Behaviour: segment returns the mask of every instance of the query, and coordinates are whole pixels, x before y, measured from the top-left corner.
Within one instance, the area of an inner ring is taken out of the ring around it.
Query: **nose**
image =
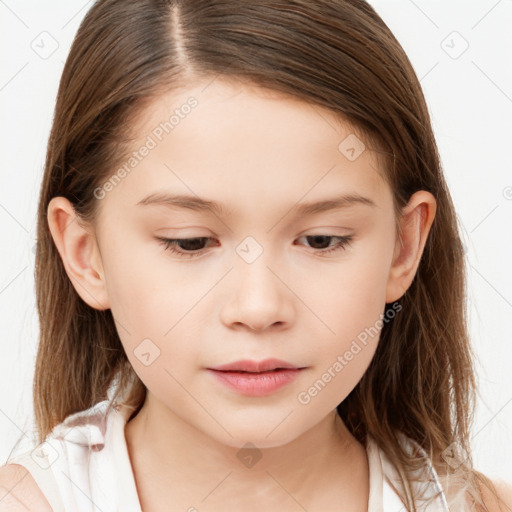
[[[240,328],[244,326],[254,331],[262,331],[271,328],[282,329],[290,325],[293,313],[293,294],[286,285],[286,275],[275,268],[263,252],[260,257],[251,263],[242,260],[238,260],[231,274],[231,286],[228,298],[221,311],[221,318],[224,324],[231,328],[235,327]]]

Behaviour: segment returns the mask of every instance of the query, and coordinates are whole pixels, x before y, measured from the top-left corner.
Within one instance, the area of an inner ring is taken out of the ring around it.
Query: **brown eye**
[[[339,250],[344,249],[349,245],[352,240],[353,236],[345,236],[323,235],[306,235],[300,238],[308,239],[309,244],[309,239],[313,239],[312,240],[313,249],[318,249],[317,252],[322,256]],[[337,243],[326,249],[322,247],[318,248],[317,245],[329,247],[329,243],[331,239],[336,239],[339,241]]]
[[[184,258],[191,258],[203,254],[205,248],[204,245],[209,240],[214,240],[210,237],[200,237],[181,239],[172,239],[160,237],[156,237],[164,246],[165,250]],[[312,243],[314,251],[323,256],[346,248],[352,240],[352,236],[316,235],[307,235],[299,238],[308,239],[308,243]],[[339,240],[333,245],[330,244],[331,240]],[[312,242],[309,241],[311,238]]]
[[[213,239],[209,237],[200,237],[181,239],[172,239],[157,237],[157,239],[161,241],[164,246],[165,250],[167,250],[182,257],[193,257],[202,254],[203,247],[205,242]]]

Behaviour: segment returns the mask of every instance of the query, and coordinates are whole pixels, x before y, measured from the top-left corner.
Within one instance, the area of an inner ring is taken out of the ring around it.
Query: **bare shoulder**
[[[50,505],[29,471],[24,466],[17,464],[8,464],[0,467],[0,512],[25,512],[29,511],[48,512],[53,512]]]
[[[495,478],[490,480],[496,489],[494,490],[484,485],[481,486],[482,492],[482,498],[486,507],[489,512],[509,512],[512,508],[512,483],[499,479]]]

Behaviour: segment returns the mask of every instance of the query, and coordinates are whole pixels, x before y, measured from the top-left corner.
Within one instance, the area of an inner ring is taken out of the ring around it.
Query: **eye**
[[[189,258],[201,255],[202,253],[202,248],[200,247],[205,241],[214,239],[210,237],[200,237],[181,239],[171,239],[160,237],[156,238],[161,241],[164,248],[172,253],[181,256],[179,257]],[[185,246],[184,249],[177,249],[180,245]],[[196,251],[194,252],[186,252],[188,251]]]
[[[204,247],[202,247],[206,241],[215,239],[208,237],[200,237],[181,239],[172,239],[160,237],[156,237],[162,244],[164,248],[172,253],[184,258],[191,258],[199,256],[204,253]],[[314,252],[322,256],[338,251],[343,250],[349,245],[352,240],[353,236],[318,235],[306,235],[298,238],[298,240],[303,238],[308,239],[313,239],[313,245],[325,245],[326,240],[329,247],[329,240],[338,240],[338,242],[326,249],[319,249]]]
[[[341,250],[345,250],[352,240],[353,236],[344,236],[326,235],[320,234],[322,235],[306,235],[299,238],[313,239],[313,245],[324,245],[327,239],[327,246],[331,245],[328,243],[329,239],[333,240],[338,240],[338,242],[331,246],[327,249],[320,249],[316,251],[319,255],[323,256]]]

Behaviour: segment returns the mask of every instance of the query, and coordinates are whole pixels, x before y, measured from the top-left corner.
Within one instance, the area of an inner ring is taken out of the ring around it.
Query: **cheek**
[[[302,280],[303,285],[302,293],[317,316],[325,322],[325,333],[328,329],[335,334],[332,339],[342,339],[346,341],[351,339],[367,328],[371,328],[379,319],[385,308],[386,286],[389,273],[389,267],[386,260],[386,250],[374,243],[368,243],[366,248],[361,248],[346,258],[332,264],[319,265],[318,270],[310,278]]]
[[[118,333],[128,359],[135,372],[147,388],[155,392],[164,390],[176,399],[180,396],[180,387],[176,382],[186,381],[188,371],[197,364],[197,355],[200,333],[195,331],[198,322],[190,324],[187,314],[198,299],[189,295],[193,294],[181,285],[179,275],[166,275],[154,266],[139,265],[134,261],[127,258],[118,262],[110,277],[110,283],[113,293],[111,307]],[[170,279],[168,287],[163,279]],[[134,272],[128,272],[131,267]]]
[[[106,283],[112,311],[117,320],[122,323],[126,330],[134,335],[148,336],[150,332],[155,335],[162,336],[176,323],[185,304],[191,302],[185,297],[193,292],[186,285],[185,275],[177,265],[170,265],[157,241],[140,240],[126,231],[126,234],[110,241],[104,252]],[[122,251],[119,242],[122,237],[123,243]]]
[[[376,268],[370,270],[367,266],[364,273],[358,274],[354,272],[340,273],[338,283],[330,282],[321,287],[323,291],[323,299],[316,302],[316,307],[322,320],[313,330],[317,342],[309,347],[311,360],[316,362],[314,370],[309,377],[306,386],[298,397],[299,404],[315,403],[320,407],[334,408],[345,399],[363,377],[375,353],[379,340],[385,304],[383,289],[381,272]]]
[[[332,396],[332,403],[341,402],[357,384],[365,372],[372,359],[378,344],[385,310],[385,292],[389,269],[386,253],[392,250],[391,244],[382,237],[365,240],[365,247],[360,246],[356,253],[333,266],[325,265],[323,270],[312,278],[305,282],[303,291],[310,307],[323,322],[318,321],[317,333],[321,333],[321,352],[310,353],[318,362],[315,376],[321,386],[327,382],[325,394],[322,390],[325,400]]]
[[[168,368],[171,372],[175,361],[185,361],[188,353],[192,353],[192,339],[199,339],[188,319],[187,314],[200,298],[200,290],[190,284],[186,278],[186,274],[175,265],[166,265],[165,255],[158,254],[159,248],[150,248],[135,244],[122,253],[114,251],[116,244],[112,244],[104,258],[109,263],[104,266],[108,291],[112,313],[116,324],[118,333],[131,364],[142,379],[153,378],[156,369]],[[182,343],[184,335],[188,337],[187,343]]]

